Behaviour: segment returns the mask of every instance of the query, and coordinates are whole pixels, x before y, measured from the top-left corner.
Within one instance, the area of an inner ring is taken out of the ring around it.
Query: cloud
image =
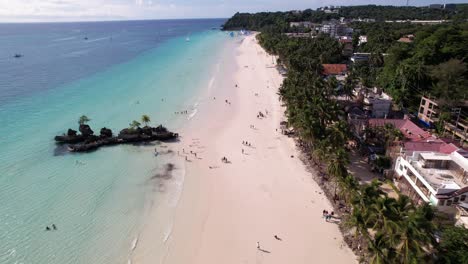
[[[338,5],[375,4],[388,5],[388,0],[264,0],[0,0],[0,22],[9,21],[70,21],[93,20],[152,19],[230,17],[237,11],[244,12],[279,11],[312,8],[328,5]],[[429,4],[432,0],[413,0],[412,4],[423,5]],[[391,3],[397,5],[404,5],[407,0],[397,0]],[[467,0],[453,0],[451,2],[463,2]]]

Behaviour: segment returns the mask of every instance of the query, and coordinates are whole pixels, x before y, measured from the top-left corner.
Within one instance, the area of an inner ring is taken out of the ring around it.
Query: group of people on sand
[[[242,141],[242,144],[246,146],[249,146],[250,148],[251,144],[247,141]]]
[[[188,110],[183,110],[185,111],[175,112],[173,113],[177,114],[188,114]]]
[[[229,160],[225,157],[224,157],[220,160],[224,163],[229,163]]]
[[[258,114],[257,113],[257,118],[264,118],[265,116],[260,110]]]
[[[190,154],[191,154],[195,156],[193,157],[198,158],[197,156],[197,152],[190,150]],[[188,152],[185,152],[185,148],[183,148],[182,151],[183,154],[189,154]],[[188,161],[189,161],[188,156],[186,155],[182,155],[185,156],[185,160]],[[178,150],[177,154],[180,155],[180,154]]]
[[[326,210],[323,210],[323,216],[327,222],[332,218],[334,217],[334,213],[332,210],[330,213]]]
[[[57,228],[55,224],[51,224],[53,225],[51,227],[47,226],[46,225],[45,231],[57,230]]]
[[[226,99],[225,102],[230,105],[231,105],[231,102],[230,101]]]

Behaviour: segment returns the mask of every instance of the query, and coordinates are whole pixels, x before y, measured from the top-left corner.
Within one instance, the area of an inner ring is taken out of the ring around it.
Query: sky
[[[400,5],[406,5],[406,0],[320,0],[0,0],[0,22],[38,22],[61,21],[82,21],[115,20],[160,19],[185,18],[227,18],[238,12],[280,11],[293,10],[300,10],[308,8],[316,8],[327,5],[357,5],[361,4]],[[410,4],[421,6],[433,3],[443,3],[447,0],[410,0]],[[447,3],[457,3],[468,2],[467,0],[452,0]]]

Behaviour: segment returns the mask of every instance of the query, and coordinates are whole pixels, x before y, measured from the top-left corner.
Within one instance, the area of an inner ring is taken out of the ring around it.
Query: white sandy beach
[[[148,257],[153,254],[140,253],[133,259],[133,263],[191,264],[288,263],[356,263],[356,257],[345,244],[336,224],[325,221],[322,217],[322,209],[332,210],[331,205],[298,157],[299,153],[293,140],[280,133],[279,124],[284,118],[282,107],[277,94],[282,78],[273,66],[273,59],[262,50],[252,34],[237,44],[234,59],[237,68],[234,75],[220,74],[213,83],[213,88],[208,91],[204,103],[200,105],[198,113],[182,133],[182,142],[172,146],[175,152],[187,156],[185,181],[179,202],[174,212],[172,230],[163,241],[154,242],[155,247],[162,243],[165,249],[157,260]],[[259,111],[265,114],[265,118],[256,118]],[[145,251],[151,250],[145,237]],[[251,147],[243,145],[243,141],[251,142]],[[231,163],[220,162],[225,156]],[[189,152],[197,152],[197,157]],[[274,238],[276,234],[282,241]],[[261,250],[257,249],[258,241]]]

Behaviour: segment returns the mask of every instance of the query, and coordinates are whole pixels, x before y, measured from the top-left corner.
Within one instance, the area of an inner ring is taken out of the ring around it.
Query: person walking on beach
[[[260,245],[258,241],[257,243],[257,249],[261,250],[260,249]]]

